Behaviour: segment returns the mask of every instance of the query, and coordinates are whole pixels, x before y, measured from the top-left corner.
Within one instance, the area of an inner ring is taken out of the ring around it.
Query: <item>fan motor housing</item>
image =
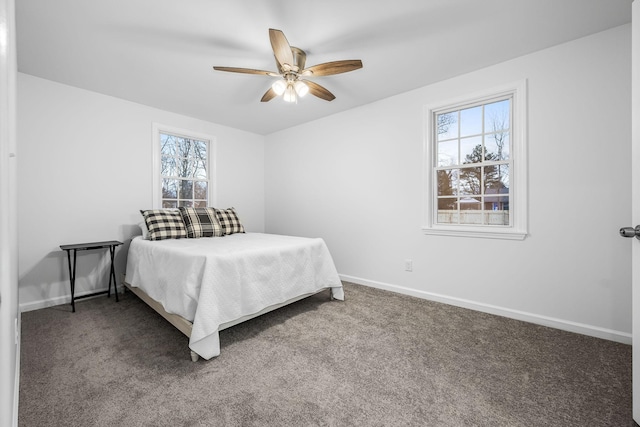
[[[292,52],[295,66],[298,67],[298,71],[301,71],[305,69],[306,57],[306,53],[301,49],[292,46],[291,48]]]

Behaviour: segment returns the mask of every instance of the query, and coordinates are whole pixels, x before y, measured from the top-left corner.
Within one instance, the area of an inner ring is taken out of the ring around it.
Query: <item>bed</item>
[[[124,285],[138,296],[188,337],[192,360],[209,359],[220,354],[219,331],[239,323],[327,289],[332,299],[345,300],[341,282],[325,242],[319,238],[306,238],[258,233],[237,233],[220,237],[156,240],[147,240],[139,236],[132,239],[129,249]]]

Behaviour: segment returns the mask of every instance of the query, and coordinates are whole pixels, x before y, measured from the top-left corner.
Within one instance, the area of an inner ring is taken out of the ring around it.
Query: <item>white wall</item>
[[[266,232],[323,237],[330,248],[338,270],[345,279],[630,343],[631,319],[631,278],[629,242],[618,237],[618,229],[630,221],[630,116],[631,66],[630,24],[432,85],[268,136],[265,147]],[[528,80],[529,142],[529,237],[523,241],[511,241],[423,235],[421,231],[423,212],[422,186],[424,129],[423,106],[521,80]],[[405,273],[403,259],[412,259],[414,271]]]
[[[217,145],[216,171],[217,207],[234,206],[248,231],[264,231],[264,137],[41,79],[18,73],[18,136],[20,147],[19,172],[19,293],[21,309],[26,310],[69,301],[69,286],[66,255],[58,245],[115,239],[123,242],[140,233],[136,224],[142,220],[138,210],[152,207],[152,122],[215,136]],[[92,253],[78,253],[76,289],[78,294],[106,288],[108,269],[104,250]],[[117,274],[123,273],[126,259],[126,247],[117,251]]]

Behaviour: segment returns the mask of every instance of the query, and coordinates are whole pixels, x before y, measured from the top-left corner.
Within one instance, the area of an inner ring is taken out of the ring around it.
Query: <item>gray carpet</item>
[[[190,362],[186,338],[128,291],[119,302],[103,297],[78,302],[76,314],[67,305],[22,314],[21,372],[19,426],[536,426],[636,426],[631,417],[631,346],[624,345],[352,284],[345,283],[346,302],[330,301],[328,291],[221,332],[221,356],[209,361]]]

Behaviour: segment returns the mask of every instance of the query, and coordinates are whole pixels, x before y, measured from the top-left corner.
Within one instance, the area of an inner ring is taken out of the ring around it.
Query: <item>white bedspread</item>
[[[344,294],[341,282],[325,242],[319,238],[305,238],[257,233],[245,233],[212,238],[186,239],[175,239],[151,241],[137,237],[132,240],[129,250],[126,272],[126,280],[130,285],[139,287],[151,297],[162,304],[167,312],[179,315],[194,323],[188,346],[206,360],[220,354],[218,330],[220,325],[260,311],[268,307],[302,295],[314,293],[331,286],[334,298],[344,300]]]

